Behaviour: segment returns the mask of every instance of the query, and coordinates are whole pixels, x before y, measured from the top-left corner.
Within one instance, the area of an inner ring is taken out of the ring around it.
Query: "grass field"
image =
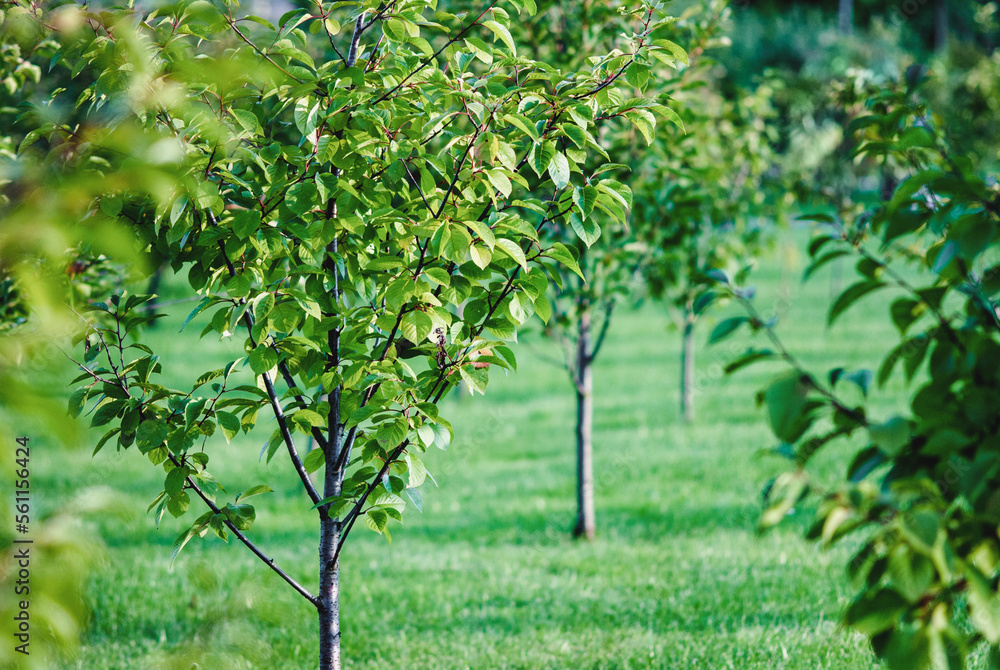
[[[843,571],[850,544],[825,553],[800,539],[811,510],[802,508],[779,530],[758,538],[754,533],[762,484],[784,465],[757,452],[774,444],[753,395],[780,367],[762,365],[727,378],[719,373],[726,359],[749,344],[749,335],[698,352],[698,422],[686,427],[677,418],[679,339],[661,308],[650,304],[638,310],[620,309],[595,370],[595,433],[598,539],[588,544],[569,539],[574,507],[573,396],[564,373],[539,358],[549,344],[530,339],[519,351],[520,372],[515,376],[493,375],[486,397],[448,398],[442,412],[454,420],[456,439],[449,451],[429,453],[426,460],[440,487],[425,485],[423,514],[410,510],[392,530],[392,544],[360,527],[342,557],[343,650],[347,668],[616,668],[849,669],[877,666],[863,640],[838,628],[837,620],[852,592]],[[170,545],[191,517],[165,519],[158,530],[143,511],[162,486],[162,474],[136,453],[107,449],[93,458],[87,445],[75,451],[37,450],[33,473],[43,508],[54,508],[83,485],[108,484],[137,512],[93,519],[108,548],[88,587],[94,613],[82,650],[65,668],[313,668],[317,637],[312,609],[239,544],[194,540],[168,570]],[[895,340],[877,297],[858,305],[832,330],[824,327],[832,282],[826,274],[801,287],[801,239],[784,243],[756,274],[761,309],[782,312],[785,341],[820,374],[837,364],[872,368]],[[257,498],[258,520],[250,535],[296,577],[315,589],[316,518],[280,453],[269,466],[257,461],[265,433],[230,444],[211,444],[212,471],[235,492],[265,482],[278,492]],[[206,339],[195,347],[175,333],[189,305],[149,337],[164,349],[165,369],[179,366],[189,378],[235,355],[241,342]],[[847,465],[848,448],[821,455],[815,471],[833,481]],[[699,344],[706,339],[716,314],[700,326]]]

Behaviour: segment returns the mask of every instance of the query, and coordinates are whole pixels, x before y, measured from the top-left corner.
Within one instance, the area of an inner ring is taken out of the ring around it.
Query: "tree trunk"
[[[935,0],[934,31],[934,43],[935,51],[942,53],[947,50],[948,38],[948,5],[947,0]]]
[[[684,320],[682,344],[681,379],[681,409],[685,422],[692,423],[695,417],[694,397],[695,367],[695,351],[694,328],[696,318],[693,307],[693,300],[688,300],[684,309]]]
[[[320,670],[341,670],[339,604],[339,566],[332,563],[340,533],[340,520],[324,516],[321,520],[320,559],[319,618]]]
[[[341,635],[339,613],[339,572],[338,547],[341,537],[341,521],[339,517],[331,517],[327,507],[320,507],[319,585],[318,604],[320,655],[319,670],[341,670]],[[327,442],[324,453],[325,461],[323,499],[341,495],[345,464],[338,467],[344,449],[341,416],[341,386],[336,386],[325,395],[329,406],[327,421]],[[328,344],[330,348],[331,363],[339,364],[339,329],[335,328],[328,332]],[[334,295],[339,299],[339,284],[335,268],[329,268],[330,263],[328,258],[325,265],[334,272]],[[336,253],[337,243],[335,239],[331,244],[332,251]]]
[[[320,524],[321,529],[320,544],[319,606],[320,670],[341,670],[340,644],[341,640],[339,613],[339,561],[334,562],[341,531],[341,520],[330,515],[321,507]],[[340,405],[340,387],[336,387],[327,397],[331,407],[327,450],[324,454],[326,465],[324,469],[324,498],[340,495],[342,486],[342,469],[334,467],[340,455],[341,444]]]
[[[592,445],[593,401],[593,389],[590,346],[591,313],[588,309],[580,315],[576,357],[577,385],[576,393],[577,405],[576,440],[577,444],[577,495],[578,511],[576,524],[573,531],[574,537],[590,540],[595,536],[595,522]]]
[[[839,0],[838,23],[839,32],[843,35],[851,35],[853,31],[853,0]]]

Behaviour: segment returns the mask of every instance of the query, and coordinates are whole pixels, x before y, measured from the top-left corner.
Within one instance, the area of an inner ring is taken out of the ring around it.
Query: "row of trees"
[[[149,11],[13,4],[4,13],[4,111],[17,125],[1,139],[6,176],[1,259],[5,362],[23,360],[51,337],[75,329],[65,301],[83,316],[79,378],[69,408],[107,430],[98,445],[137,450],[165,474],[150,508],[159,517],[203,510],[174,544],[173,557],[195,536],[236,537],[317,610],[321,668],[339,667],[339,556],[357,521],[383,535],[409,504],[420,508],[424,449],[447,446],[452,432],[438,402],[459,383],[483,393],[493,366],[513,370],[515,334],[536,314],[561,347],[577,401],[578,512],[574,535],[593,537],[593,367],[617,306],[639,287],[672,315],[682,338],[681,414],[694,420],[695,327],[704,312],[726,298],[742,302],[749,314],[720,322],[708,339],[718,341],[748,325],[771,340],[729,367],[777,357],[794,368],[763,392],[771,426],[796,466],[770,486],[763,526],[775,524],[811,485],[804,466],[827,443],[861,433],[869,438],[842,490],[823,493],[814,537],[829,543],[856,529],[869,535],[851,569],[865,585],[846,617],[894,667],[956,667],[981,638],[996,647],[997,548],[992,497],[993,363],[997,324],[992,257],[998,207],[995,183],[985,177],[992,155],[980,136],[968,162],[944,140],[950,117],[931,117],[917,99],[918,70],[898,89],[870,71],[839,87],[837,104],[800,79],[798,99],[784,75],[740,81],[722,67],[729,8],[716,0],[673,21],[658,3],[541,5],[529,0],[467,8],[396,0],[294,10],[273,24],[224,3],[183,3]],[[831,321],[862,296],[893,286],[907,292],[888,313],[904,338],[877,376],[883,383],[901,360],[910,378],[929,357],[929,378],[914,394],[912,415],[877,420],[837,396],[837,383],[870,388],[869,373],[836,369],[821,383],[782,345],[774,323],[756,312],[744,280],[788,204],[787,187],[837,213],[810,248],[817,266],[858,253],[860,278],[833,304]],[[316,514],[320,553],[315,590],[289,576],[248,533],[257,515],[250,499],[271,489],[246,481],[233,499],[211,473],[212,444],[254,431],[265,415],[277,422],[265,448],[296,470],[304,509]],[[158,356],[134,335],[158,316],[147,309],[153,298],[119,288],[166,263],[185,276],[201,300],[187,319],[234,343],[232,359],[220,370],[193,371],[185,388],[167,388]],[[4,405],[32,398],[4,364]],[[916,285],[893,266],[908,260],[922,264],[928,283]],[[857,207],[858,189],[875,182],[880,200],[868,211]],[[816,127],[832,130],[825,150],[802,156],[798,149],[816,144]],[[990,110],[996,91],[959,87]],[[968,635],[955,623],[969,608],[974,632]],[[789,119],[820,121],[803,134]]]

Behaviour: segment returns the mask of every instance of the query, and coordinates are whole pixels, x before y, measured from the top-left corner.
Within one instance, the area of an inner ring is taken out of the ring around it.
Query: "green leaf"
[[[584,220],[591,215],[598,198],[599,192],[594,186],[586,185],[587,186],[575,188],[573,194],[573,200]]]
[[[514,126],[523,132],[536,142],[540,139],[534,124],[527,118],[519,114],[510,113],[505,115],[504,120],[509,124]],[[536,168],[536,173],[541,174],[541,170],[544,170],[544,165],[540,168]],[[554,152],[554,147],[550,150]]]
[[[226,284],[226,290],[230,297],[241,298],[248,296],[251,286],[250,278],[245,274],[240,274],[231,278]]]
[[[241,428],[241,423],[239,418],[235,415],[231,413],[223,411],[215,411],[216,417],[222,430],[227,442],[231,442],[234,437],[238,434]]]
[[[76,390],[70,397],[68,403],[68,411],[73,418],[79,417],[84,407],[89,389],[85,387]]]
[[[512,240],[505,238],[498,238],[495,245],[495,249],[499,249],[516,262],[527,272],[527,263],[525,255],[519,244]]]
[[[832,325],[839,316],[857,300],[870,293],[887,285],[883,282],[866,280],[863,280],[854,284],[841,293],[834,303],[829,312],[827,321],[828,325]]]
[[[482,25],[490,30],[494,33],[495,39],[499,38],[507,46],[510,51],[510,55],[516,57],[516,47],[510,32],[507,28],[495,21],[490,20],[482,23]]]
[[[872,636],[896,626],[897,622],[908,609],[908,604],[898,593],[888,588],[883,588],[864,592],[848,607],[845,617],[845,622],[859,632],[867,636]]]
[[[421,311],[414,310],[409,312],[402,318],[400,325],[402,334],[409,340],[415,344],[422,344],[426,339],[433,328],[433,322],[430,316],[426,313]]]
[[[487,170],[486,175],[491,184],[506,197],[510,197],[512,190],[512,185],[508,177],[500,170],[495,169],[491,170]]]
[[[488,266],[492,259],[492,253],[486,246],[479,244],[475,244],[470,247],[470,256],[477,267],[484,269]]]
[[[577,257],[563,243],[555,243],[550,249],[546,250],[545,255],[557,261],[586,281],[577,261]]]
[[[811,276],[821,267],[838,258],[849,255],[849,251],[842,249],[836,249],[827,253],[813,261],[805,270],[803,276],[803,280],[807,280]]]
[[[136,431],[136,446],[144,452],[150,448],[156,447],[162,444],[166,439],[169,432],[169,426],[160,420],[145,420],[140,423]]]
[[[478,390],[480,393],[484,394],[488,381],[488,370],[485,368],[477,368],[472,364],[464,364],[459,367],[461,377],[468,387],[471,394]]]
[[[721,341],[736,331],[741,326],[749,322],[749,318],[745,316],[738,316],[725,319],[716,325],[709,337],[709,345]]]
[[[678,60],[686,65],[689,64],[689,59],[686,51],[679,45],[669,40],[663,39],[657,39],[652,42],[653,46],[658,47],[667,51]]]
[[[252,111],[240,109],[230,109],[231,113],[241,127],[252,134],[257,135],[262,134],[262,129],[258,119]]]
[[[571,226],[579,238],[589,247],[593,245],[601,236],[601,229],[594,218],[583,220],[574,212],[569,217]]]
[[[407,452],[405,459],[407,464],[408,480],[408,488],[412,488],[419,487],[426,480],[428,473],[425,466],[419,457],[415,454]]]
[[[570,169],[568,161],[565,155],[561,153],[555,153],[552,158],[548,166],[548,172],[558,190],[565,187],[569,184],[570,176]]]
[[[325,464],[325,456],[322,449],[314,448],[306,455],[303,461],[303,465],[306,471],[311,474],[316,471]]]
[[[126,406],[126,402],[122,400],[115,400],[100,405],[94,415],[91,422],[91,427],[97,427],[105,425],[115,418],[120,411]]]
[[[554,143],[550,141],[546,141],[541,143],[537,143],[532,147],[529,159],[531,166],[538,176],[541,178],[548,168],[556,151]]]
[[[364,517],[364,522],[368,528],[380,534],[384,532],[388,523],[388,515],[383,509],[375,508],[368,511]]]
[[[873,443],[886,455],[890,457],[896,457],[910,441],[911,434],[909,421],[902,417],[896,416],[883,423],[875,423],[868,426],[869,435]]]
[[[187,477],[190,471],[185,467],[176,467],[167,473],[164,484],[164,489],[168,496],[174,497],[183,490],[187,482]]]
[[[764,397],[768,410],[769,423],[775,435],[785,443],[795,443],[811,425],[811,419],[806,412],[809,385],[799,372],[792,371],[773,382],[765,392]]]
[[[274,330],[283,333],[289,333],[293,331],[297,325],[301,315],[296,301],[292,300],[279,303],[274,306],[270,312],[268,318]]]
[[[244,500],[253,496],[266,493],[273,492],[273,491],[268,485],[256,485],[247,489],[237,496],[236,501]]]
[[[404,24],[399,19],[390,19],[384,22],[382,27],[386,36],[396,42],[402,42],[406,40],[407,34]]]
[[[297,128],[303,136],[308,136],[312,134],[318,126],[318,118],[319,102],[312,104],[308,98],[302,98],[297,101],[294,110],[294,120]]]
[[[515,292],[510,298],[508,305],[508,310],[512,319],[519,324],[525,323],[534,314],[534,304],[530,296],[523,292]]]
[[[249,210],[247,211],[239,211],[234,214],[232,221],[232,229],[239,239],[245,239],[252,235],[260,228],[262,220],[260,212],[256,210]]]
[[[278,364],[278,354],[270,347],[261,343],[251,352],[248,358],[251,368],[255,374],[259,375],[269,371]]]
[[[969,566],[966,575],[969,584],[968,597],[971,620],[973,624],[991,644],[1000,644],[1000,599],[988,580],[974,566]]]
[[[302,215],[315,207],[319,206],[318,190],[314,182],[310,181],[306,181],[294,185],[288,190],[284,199],[285,203],[291,211],[297,214]]]
[[[178,536],[173,545],[170,555],[170,561],[169,565],[172,566],[176,558],[184,547],[196,533],[196,526],[193,526],[186,530]]]
[[[535,313],[544,323],[548,324],[552,313],[552,307],[545,295],[539,295],[534,302],[534,307]]]

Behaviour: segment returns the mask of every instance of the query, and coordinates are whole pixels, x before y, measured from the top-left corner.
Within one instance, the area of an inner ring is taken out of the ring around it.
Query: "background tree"
[[[473,390],[484,391],[491,366],[513,367],[514,357],[506,344],[543,301],[553,262],[579,269],[567,246],[541,237],[547,226],[564,225],[585,186],[627,197],[623,184],[606,185],[589,153],[604,152],[596,138],[600,122],[648,105],[619,93],[629,69],[663,51],[649,37],[664,21],[656,4],[622,10],[636,36],[607,56],[595,55],[586,69],[568,72],[519,56],[509,30],[511,16],[494,2],[470,14],[433,13],[430,2],[369,3],[347,8],[289,12],[275,26],[257,17],[239,17],[230,4],[184,3],[154,10],[15,7],[30,39],[54,39],[56,47],[28,52],[72,72],[89,72],[88,84],[72,105],[58,87],[21,119],[29,129],[20,145],[19,163],[63,178],[65,187],[44,193],[29,179],[18,182],[8,222],[23,227],[54,205],[81,227],[123,224],[132,236],[114,238],[185,273],[192,288],[203,297],[187,321],[212,313],[202,332],[243,340],[224,369],[203,371],[187,389],[170,389],[156,382],[162,367],[155,352],[134,337],[153,317],[144,308],[152,297],[121,292],[87,305],[80,387],[69,400],[72,413],[89,412],[92,426],[109,428],[97,445],[136,449],[165,474],[163,488],[150,506],[157,517],[185,515],[194,496],[208,507],[174,543],[172,558],[195,536],[232,534],[317,610],[320,632],[319,667],[340,668],[339,555],[357,520],[387,536],[389,520],[401,518],[405,494],[419,508],[419,487],[428,475],[419,455],[431,445],[447,446],[451,430],[436,404],[461,379]],[[318,590],[315,594],[285,571],[247,534],[257,515],[248,498],[271,491],[265,484],[251,485],[233,499],[208,469],[213,441],[253,430],[263,409],[278,424],[262,453],[285,452],[319,525]],[[340,57],[319,63],[311,35],[319,35]],[[310,435],[320,448],[301,458],[295,434]],[[308,472],[323,468],[323,487],[314,486]],[[59,116],[62,108],[75,109],[82,121]],[[534,13],[533,1],[514,8]],[[111,249],[97,257],[122,258]]]
[[[736,272],[748,264],[772,238],[768,230],[781,221],[784,197],[777,185],[782,176],[775,166],[778,159],[771,146],[777,134],[770,124],[775,117],[769,102],[774,88],[762,83],[755,91],[738,91],[733,102],[720,95],[715,55],[727,42],[722,38],[729,13],[724,3],[718,3],[691,32],[693,63],[671,86],[671,98],[677,101],[682,125],[662,134],[637,168],[634,180],[635,212],[633,222],[643,258],[639,264],[650,296],[664,303],[682,336],[680,407],[683,418],[690,423],[695,418],[695,325],[715,297],[704,278],[713,271]],[[712,337],[718,337],[734,324],[724,320]]]
[[[572,253],[578,266],[560,268],[543,304],[546,326],[541,333],[561,345],[563,356],[557,363],[566,370],[575,392],[576,408],[577,513],[572,535],[593,540],[596,528],[594,498],[593,443],[594,388],[592,368],[608,330],[616,302],[629,293],[637,270],[637,257],[627,219],[633,196],[623,182],[628,180],[629,166],[655,134],[658,116],[676,121],[676,113],[663,104],[670,68],[683,68],[688,56],[676,42],[669,40],[679,31],[674,23],[664,23],[656,31],[645,29],[633,39],[630,59],[623,71],[620,89],[606,94],[613,106],[603,118],[606,153],[590,158],[588,170],[594,175],[564,195],[568,225],[547,227],[545,234],[546,243],[562,245]],[[535,58],[569,69],[582,67],[591,51],[612,50],[620,39],[615,18],[622,10],[617,3],[600,1],[588,3],[548,2],[540,6],[541,21],[516,27],[513,36],[531,49]],[[588,162],[583,149],[594,140],[580,135],[568,134],[558,139],[551,151],[565,151],[575,162]],[[583,48],[575,49],[575,36],[581,36]]]

